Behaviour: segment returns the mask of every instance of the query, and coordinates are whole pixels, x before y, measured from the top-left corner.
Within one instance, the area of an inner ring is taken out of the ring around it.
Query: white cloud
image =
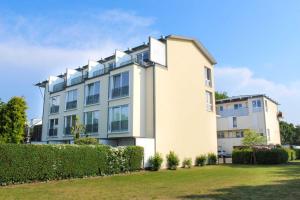
[[[291,82],[288,84],[284,84],[280,83],[280,80],[277,82],[272,81],[262,78],[255,77],[253,73],[249,68],[245,67],[215,67],[216,86],[218,91],[226,91],[229,95],[233,96],[245,94],[266,94],[280,103],[280,108],[283,112],[286,120],[296,123],[300,124],[300,120],[299,116],[300,110],[299,102],[300,96],[300,81],[295,82]]]

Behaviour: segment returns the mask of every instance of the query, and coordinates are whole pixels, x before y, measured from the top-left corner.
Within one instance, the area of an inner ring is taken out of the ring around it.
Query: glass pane
[[[121,116],[121,120],[128,120],[128,106],[122,106]]]
[[[129,84],[129,72],[126,72],[122,73],[122,86],[125,87],[123,86],[128,86]]]
[[[120,85],[121,75],[117,75],[113,77],[113,88],[120,88]]]
[[[93,116],[94,114],[93,119],[93,124],[98,124],[99,114],[99,112],[95,111],[94,113],[93,111]]]
[[[96,95],[94,94],[99,94],[100,90],[100,83],[98,82],[97,81],[94,85],[94,93],[92,94]]]
[[[92,112],[88,112],[84,114],[86,114],[86,124],[92,124]]]
[[[120,119],[120,107],[117,107],[113,108],[112,114],[113,112],[112,117],[112,121],[119,121]]]
[[[143,61],[148,61],[149,59],[149,51],[145,51],[143,54]]]
[[[257,107],[261,107],[261,101],[259,100],[257,100]]]
[[[252,101],[252,106],[255,107],[256,107],[256,101]]]

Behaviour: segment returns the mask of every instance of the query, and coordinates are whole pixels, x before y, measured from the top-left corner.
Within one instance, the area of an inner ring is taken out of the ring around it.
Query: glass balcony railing
[[[96,95],[90,95],[86,97],[86,105],[95,104],[99,102],[99,94],[94,94]]]
[[[52,105],[50,108],[50,114],[58,113],[59,111],[59,106],[57,105]]]
[[[85,127],[85,132],[88,133],[97,133],[98,131],[98,124],[87,124]]]
[[[57,136],[57,128],[50,128],[49,131],[48,136],[52,137],[53,136]]]
[[[117,98],[124,97],[129,95],[129,86],[122,86],[124,87],[114,88],[111,90],[111,97],[112,99]]]
[[[65,82],[60,82],[62,83],[58,83],[54,85],[53,86],[53,91],[51,92],[55,92],[62,91],[65,87]]]
[[[221,116],[222,117],[238,116],[245,116],[249,115],[249,112],[247,107],[243,107],[245,108],[233,109],[225,109],[221,111],[219,110],[218,109],[217,114]]]
[[[111,124],[111,132],[121,132],[128,131],[128,120],[122,120],[120,121],[112,121]]]
[[[66,110],[73,109],[77,108],[77,100],[73,101],[71,101],[66,103]]]
[[[82,82],[83,80],[82,76],[77,76],[79,77],[72,78],[70,82],[70,85],[74,85]]]

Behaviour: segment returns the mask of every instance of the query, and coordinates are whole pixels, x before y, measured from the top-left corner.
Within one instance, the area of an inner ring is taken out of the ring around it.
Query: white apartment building
[[[224,150],[228,153],[232,152],[234,146],[242,145],[242,140],[244,136],[244,131],[248,129],[249,130],[253,130],[262,135],[266,137],[267,144],[280,144],[280,138],[279,119],[280,113],[278,110],[278,103],[265,95],[246,95],[242,96],[238,96],[224,99],[216,101],[217,113],[217,126],[218,150]]]
[[[185,156],[193,158],[200,154],[217,151],[216,126],[216,117],[214,101],[214,70],[213,66],[216,62],[202,44],[195,39],[171,35],[157,39],[150,37],[148,43],[124,51],[116,50],[114,55],[97,61],[91,61],[85,66],[75,69],[67,69],[65,73],[57,76],[50,76],[48,80],[35,84],[45,89],[44,95],[42,140],[46,143],[72,143],[73,139],[71,129],[77,118],[85,126],[87,135],[98,139],[102,143],[115,146],[122,145],[135,145],[144,146],[146,159],[155,152],[160,152],[164,156],[171,150],[175,151],[182,160]]]

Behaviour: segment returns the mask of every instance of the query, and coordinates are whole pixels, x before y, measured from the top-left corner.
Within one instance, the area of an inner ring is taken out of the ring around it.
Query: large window
[[[233,119],[233,128],[237,128],[237,117],[236,117],[231,118]]]
[[[58,118],[54,119],[50,119],[49,122],[49,131],[48,135],[51,136],[57,136],[58,124]]]
[[[212,87],[212,82],[211,69],[207,67],[205,67],[205,85],[211,87]]]
[[[85,90],[85,103],[86,105],[95,104],[99,102],[100,85],[100,82],[99,81],[97,82],[86,85]]]
[[[242,108],[242,104],[234,104],[234,110],[239,110],[237,109]]]
[[[54,96],[56,97],[51,97],[50,100],[50,114],[58,113],[59,111],[59,96]]]
[[[213,112],[213,97],[211,92],[206,91],[206,110],[211,112],[212,110]]]
[[[70,90],[72,91],[68,91],[66,97],[66,110],[73,109],[75,109],[77,106],[77,90]]]
[[[74,125],[75,127],[76,121],[76,115],[68,115],[70,116],[65,116],[64,119],[64,134],[67,135],[71,135],[71,129]]]
[[[142,65],[146,62],[150,61],[149,60],[149,51],[143,51],[145,52],[139,53],[137,55],[137,63],[138,63]]]
[[[86,117],[84,119],[85,123],[85,129],[86,133],[97,133],[98,131],[99,114],[99,111],[94,111],[90,112],[86,112],[84,116]]]
[[[118,106],[110,108],[109,111],[109,131],[112,132],[121,132],[128,131],[128,105],[121,105],[123,106]]]
[[[117,98],[124,97],[129,95],[129,71],[121,73],[120,74],[114,75],[110,77],[110,98],[112,99]]]
[[[258,100],[253,100],[252,102],[253,112],[260,112],[261,110],[262,105],[261,104],[261,100],[257,99]]]

